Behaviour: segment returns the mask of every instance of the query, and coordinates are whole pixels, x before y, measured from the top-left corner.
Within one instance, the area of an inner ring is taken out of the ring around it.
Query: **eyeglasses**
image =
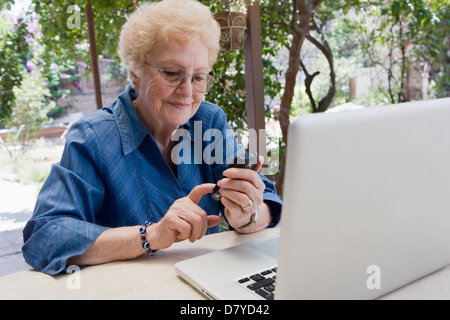
[[[144,63],[148,65],[159,72],[164,82],[164,84],[170,87],[179,87],[185,82],[187,77],[191,75],[191,82],[195,91],[206,94],[211,90],[215,83],[215,78],[209,74],[203,73],[187,74],[185,70],[175,67],[166,67],[161,69],[154,66],[144,61]]]

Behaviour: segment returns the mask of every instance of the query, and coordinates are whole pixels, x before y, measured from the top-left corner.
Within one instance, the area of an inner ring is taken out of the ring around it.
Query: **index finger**
[[[197,186],[192,190],[188,196],[188,198],[192,200],[195,204],[198,204],[202,197],[207,194],[212,192],[213,188],[214,190],[215,185],[211,183],[205,183],[207,184],[202,184]]]
[[[228,178],[241,180],[245,180],[249,182],[255,186],[258,189],[263,187],[263,183],[258,173],[262,166],[264,162],[264,157],[260,156],[257,164],[253,170],[237,168],[230,168],[226,170],[223,172],[223,176]]]
[[[255,167],[253,170],[256,172],[259,172],[262,167],[264,163],[264,159],[265,160],[263,156],[259,156],[257,165]]]

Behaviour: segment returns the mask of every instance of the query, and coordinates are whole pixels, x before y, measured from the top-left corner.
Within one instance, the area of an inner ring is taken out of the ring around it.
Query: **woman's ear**
[[[132,71],[130,71],[130,81],[131,79],[133,89],[136,90],[138,88],[139,84],[139,79],[137,75]]]
[[[135,73],[130,71],[129,78],[130,79],[132,84],[131,83],[131,88],[132,88],[134,92],[134,96],[132,99],[134,100],[138,98],[139,96],[139,89],[138,91],[139,85],[139,79]]]

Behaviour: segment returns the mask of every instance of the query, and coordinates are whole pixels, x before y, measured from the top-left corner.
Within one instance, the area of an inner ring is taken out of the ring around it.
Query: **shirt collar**
[[[123,153],[126,155],[133,152],[140,146],[147,135],[152,135],[140,118],[133,105],[133,100],[137,99],[136,93],[130,85],[119,97],[116,104],[113,107],[112,111],[117,124],[121,140]],[[193,125],[193,120],[192,118],[187,121],[189,122],[179,127],[189,130]]]
[[[149,131],[141,120],[133,105],[133,100],[136,99],[136,92],[129,86],[119,97],[113,109],[113,114],[117,124],[121,140],[123,153],[127,155],[132,152],[140,146],[146,136],[151,133]]]

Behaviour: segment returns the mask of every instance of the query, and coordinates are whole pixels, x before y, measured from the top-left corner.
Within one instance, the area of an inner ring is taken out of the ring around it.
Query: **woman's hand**
[[[189,195],[174,202],[164,217],[157,223],[151,226],[147,237],[151,249],[162,249],[170,247],[172,243],[188,239],[192,242],[200,239],[205,235],[208,228],[215,226],[221,222],[221,217],[213,215],[209,216],[198,204],[204,194],[211,193],[215,185],[213,184],[202,184],[194,188]]]
[[[248,169],[232,168],[225,170],[223,174],[225,178],[221,179],[218,183],[220,190],[222,203],[225,207],[225,215],[230,225],[238,231],[243,231],[242,226],[248,225],[251,219],[252,214],[259,208],[261,219],[250,229],[244,232],[253,232],[263,229],[269,225],[271,221],[270,209],[263,202],[263,193],[265,189],[265,185],[258,174],[264,162],[264,157],[259,157],[258,163],[253,170]]]
[[[218,183],[221,188],[222,202],[225,207],[225,214],[229,222],[238,232],[249,233],[264,229],[271,223],[271,216],[269,207],[262,202],[262,194],[265,187],[256,171],[232,168],[224,172],[225,178]],[[203,195],[211,193],[214,188],[215,184],[203,184],[194,188],[189,195],[174,202],[164,217],[158,223],[150,225],[146,234],[151,249],[166,249],[176,242],[188,239],[192,242],[200,239],[206,234],[207,228],[215,226],[222,220],[219,216],[208,216],[204,210],[197,206]],[[71,257],[67,265],[92,265],[114,261],[131,259],[143,254],[141,238],[139,231],[140,225],[131,227],[112,228],[103,232],[86,252],[78,256]],[[249,223],[251,216],[258,207],[260,211],[260,216],[258,222],[250,227],[242,229],[241,227]],[[260,170],[263,160],[260,160],[255,170]]]

